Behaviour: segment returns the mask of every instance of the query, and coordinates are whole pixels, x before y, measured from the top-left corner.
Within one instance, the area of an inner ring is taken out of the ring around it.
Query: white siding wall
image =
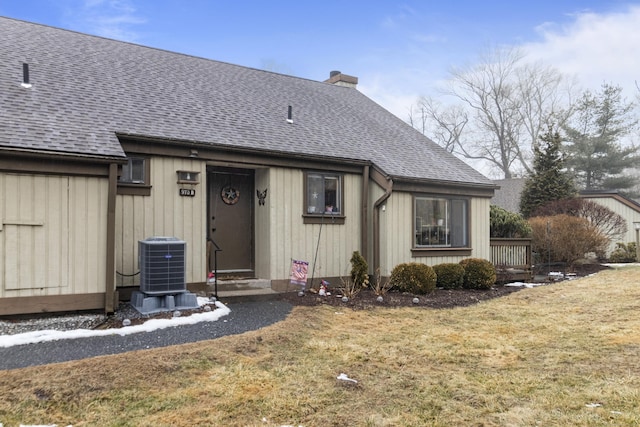
[[[325,218],[326,222],[322,224],[303,224],[304,177],[302,171],[293,169],[271,168],[269,174],[269,195],[266,206],[269,210],[271,221],[269,254],[271,279],[288,279],[292,259],[309,261],[309,277],[310,279],[318,247],[317,260],[315,264],[315,278],[333,276],[345,276],[350,270],[350,261],[353,251],[360,250],[360,243],[362,180],[362,175],[344,175],[344,209],[346,220],[344,225],[332,224],[331,218]]]
[[[421,262],[429,265],[433,265],[448,262],[456,263],[465,257],[456,256],[412,257],[414,219],[413,214],[413,199],[411,193],[394,192],[387,201],[385,210],[380,213],[381,233],[381,275],[388,276],[397,264],[409,262]],[[489,214],[490,198],[470,198],[470,235],[472,250],[471,257],[490,259],[489,220]]]
[[[105,292],[107,223],[107,210],[108,180],[104,178],[78,177],[5,173],[0,176],[0,297],[21,297]]]
[[[130,275],[139,271],[138,260],[138,241],[155,236],[175,237],[185,241],[187,245],[187,259],[186,274],[188,283],[206,281],[206,275],[206,171],[206,166],[204,162],[192,159],[182,159],[159,157],[152,157],[150,161],[152,187],[150,196],[118,195],[116,205],[116,271],[125,275]],[[200,183],[194,186],[177,183],[177,170],[200,172]],[[116,282],[118,286],[139,285],[139,276],[127,277],[118,274]],[[196,189],[196,197],[181,197],[178,190],[183,187]]]

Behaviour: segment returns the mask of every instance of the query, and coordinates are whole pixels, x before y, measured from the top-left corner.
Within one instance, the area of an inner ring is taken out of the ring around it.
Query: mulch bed
[[[345,302],[342,299],[339,289],[329,289],[331,296],[321,296],[309,290],[302,297],[296,292],[283,293],[276,298],[286,301],[295,306],[311,306],[326,305],[357,310],[367,310],[379,307],[389,308],[398,307],[418,307],[436,309],[447,309],[474,305],[481,301],[497,298],[519,291],[523,287],[517,287],[497,285],[487,290],[465,289],[454,289],[450,290],[438,289],[426,295],[415,295],[394,290],[387,292],[383,297],[383,301],[379,302],[374,292],[369,288],[363,289],[354,297]],[[599,264],[586,264],[573,268],[578,278],[608,268]],[[129,318],[132,325],[143,323],[150,318],[169,318],[173,316],[173,312],[162,312],[142,317],[133,315]],[[120,316],[111,316],[97,328],[101,329],[122,327],[122,312]],[[202,309],[182,311],[181,315],[186,316],[198,312],[202,312]],[[120,309],[133,310],[125,305],[121,305]],[[413,300],[418,297],[417,303]]]
[[[296,306],[307,306],[326,305],[349,308],[357,310],[370,309],[377,307],[420,307],[440,309],[469,306],[482,301],[500,297],[518,291],[521,287],[512,287],[499,286],[486,290],[458,289],[449,290],[437,289],[433,292],[425,295],[416,295],[395,291],[390,291],[385,294],[382,302],[377,302],[377,297],[371,289],[363,289],[357,295],[346,302],[342,301],[342,296],[338,290],[333,290],[331,296],[321,296],[312,292],[308,292],[301,296],[296,293],[283,294],[281,298]],[[413,302],[416,297],[418,302]]]
[[[497,285],[487,290],[463,289],[455,289],[451,290],[437,289],[433,292],[426,295],[416,295],[395,291],[391,291],[384,295],[382,303],[377,301],[377,297],[371,289],[363,289],[354,297],[343,303],[339,290],[334,288],[331,296],[320,296],[316,293],[308,292],[303,296],[293,293],[284,294],[281,298],[296,306],[306,306],[327,305],[339,307],[346,307],[357,310],[366,309],[371,309],[375,307],[421,307],[437,309],[443,309],[468,306],[487,300],[504,296],[519,291],[523,287],[517,287]],[[573,267],[572,271],[579,277],[583,277],[608,268],[598,263],[585,263]],[[418,302],[413,301],[417,296]],[[551,268],[555,272],[557,269]]]

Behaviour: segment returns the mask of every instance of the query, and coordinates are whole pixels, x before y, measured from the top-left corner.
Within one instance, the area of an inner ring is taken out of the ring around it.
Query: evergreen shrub
[[[457,263],[443,263],[435,265],[432,267],[437,277],[436,286],[445,289],[454,289],[463,287],[465,271],[463,266]]]
[[[490,236],[493,238],[525,238],[530,237],[532,231],[530,225],[523,216],[517,213],[510,212],[496,205],[490,205]]]
[[[631,242],[626,244],[622,243],[617,243],[616,248],[611,254],[608,261],[615,263],[626,263],[637,262],[636,244],[635,242]]]
[[[468,258],[461,260],[460,265],[465,269],[463,287],[467,289],[490,289],[495,283],[497,278],[496,274],[496,270],[492,263],[487,260],[478,258]]]
[[[369,285],[368,264],[364,257],[358,251],[354,251],[350,260],[351,266],[351,279],[355,285],[361,286],[365,287]]]
[[[404,292],[408,292],[414,294],[426,294],[435,290],[437,278],[433,268],[425,264],[417,263],[402,263],[394,267],[391,273],[389,281],[392,287]]]

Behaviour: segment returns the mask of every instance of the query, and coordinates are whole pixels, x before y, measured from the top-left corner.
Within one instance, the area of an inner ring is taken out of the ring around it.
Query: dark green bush
[[[368,286],[369,282],[368,269],[368,265],[364,257],[358,251],[354,251],[350,260],[351,266],[351,278],[354,284],[361,286]]]
[[[391,273],[390,279],[389,279],[391,286],[403,292],[408,292],[414,294],[426,294],[435,290],[436,282],[436,274],[432,268],[426,264],[416,263],[403,263],[395,266]]]
[[[616,248],[611,254],[609,258],[610,262],[619,263],[628,263],[637,261],[636,252],[636,242],[631,242],[626,244],[622,243],[617,243]]]
[[[463,266],[456,263],[442,263],[432,267],[437,277],[436,286],[445,289],[454,289],[463,287],[465,271]]]
[[[500,207],[491,204],[490,209],[490,236],[496,238],[525,238],[530,237],[532,232],[531,227],[527,221],[523,216],[517,213],[510,212]]]
[[[476,258],[469,258],[461,260],[460,264],[464,269],[465,271],[463,287],[469,289],[489,289],[496,283],[496,270],[492,263],[487,260]]]

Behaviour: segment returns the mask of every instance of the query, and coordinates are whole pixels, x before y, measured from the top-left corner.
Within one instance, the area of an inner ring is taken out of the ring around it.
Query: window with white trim
[[[465,248],[469,246],[469,231],[468,200],[464,199],[441,197],[416,197],[414,199],[414,214],[415,218],[414,247],[419,248]]]

